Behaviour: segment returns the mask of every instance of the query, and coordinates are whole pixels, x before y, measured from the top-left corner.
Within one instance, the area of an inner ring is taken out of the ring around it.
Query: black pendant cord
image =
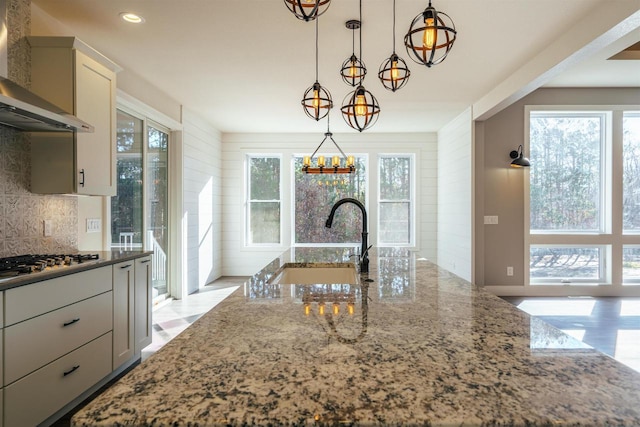
[[[360,59],[361,63],[363,61],[362,46],[362,19],[362,0],[360,0],[359,3],[359,17],[360,21],[359,34],[359,51]]]
[[[392,51],[395,55],[396,37],[396,2],[397,1],[393,0],[393,44]]]
[[[316,51],[316,71],[316,82],[318,82],[318,45],[319,47],[318,40],[318,25],[319,17],[316,17],[315,22],[315,35],[316,47],[315,45]]]

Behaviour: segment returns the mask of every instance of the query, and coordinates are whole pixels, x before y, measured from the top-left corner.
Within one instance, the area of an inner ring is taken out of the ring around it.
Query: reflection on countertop
[[[640,425],[640,374],[572,338],[405,249],[381,248],[371,252],[369,272],[362,275],[360,284],[268,285],[269,279],[287,262],[349,262],[353,248],[297,248],[285,252],[203,317],[74,416],[75,425],[152,424],[188,424],[209,425],[274,424],[333,425],[341,423],[364,424],[497,425]]]

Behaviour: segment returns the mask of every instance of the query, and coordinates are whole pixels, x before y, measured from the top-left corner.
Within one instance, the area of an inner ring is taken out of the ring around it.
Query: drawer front
[[[4,292],[0,292],[0,327],[1,329],[4,325]]]
[[[36,316],[108,291],[112,289],[112,266],[106,266],[98,268],[23,286],[5,291],[5,327]]]
[[[69,354],[57,360],[9,386],[4,389],[4,420],[6,426],[35,426],[50,416],[111,373],[111,332],[104,335]]]
[[[4,385],[9,384],[37,369],[79,347],[112,329],[112,291],[102,294],[11,326],[5,329],[5,370]]]

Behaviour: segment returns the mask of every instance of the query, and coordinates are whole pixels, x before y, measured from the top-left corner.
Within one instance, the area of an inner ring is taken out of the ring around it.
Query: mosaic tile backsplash
[[[76,196],[59,196],[39,195],[30,193],[30,134],[0,125],[0,257],[31,253],[53,253],[72,252],[77,250],[77,239],[78,205]],[[9,46],[8,65],[9,78],[27,88],[30,83],[30,60],[29,47],[25,37],[30,34],[30,0],[7,0],[7,17]],[[44,238],[44,220],[52,220],[52,236]]]

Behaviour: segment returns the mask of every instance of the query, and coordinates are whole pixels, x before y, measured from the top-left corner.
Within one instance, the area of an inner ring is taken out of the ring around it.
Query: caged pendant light
[[[345,96],[341,109],[343,118],[350,127],[360,132],[373,126],[377,121],[380,111],[380,107],[374,95],[365,88],[361,81],[354,91]],[[360,0],[359,5],[360,22],[362,22],[362,0]],[[360,53],[362,57],[362,38],[361,36],[362,26],[360,25]]]
[[[331,0],[284,0],[284,2],[287,7],[298,19],[306,21],[314,20],[325,12],[330,5]]]
[[[404,39],[404,44],[411,59],[418,63],[429,67],[439,64],[446,58],[456,39],[457,34],[453,21],[446,13],[437,11],[431,4],[431,0],[429,0],[429,5],[424,11],[414,18]]]
[[[353,87],[358,86],[366,76],[367,71],[364,64],[355,54],[355,30],[361,27],[361,20],[348,20],[345,25],[348,29],[352,30],[352,55],[343,62],[340,73],[344,82]],[[360,37],[360,55],[362,50],[362,42]]]
[[[410,76],[410,71],[404,60],[397,55],[395,51],[396,41],[395,35],[396,31],[396,2],[393,0],[393,48],[392,55],[381,64],[378,74],[379,79],[385,88],[393,92],[405,86]]]
[[[325,88],[321,86],[318,80],[318,27],[319,17],[315,22],[316,51],[316,79],[314,84],[305,91],[301,103],[307,116],[317,121],[325,117],[333,106],[333,104],[330,92]]]

